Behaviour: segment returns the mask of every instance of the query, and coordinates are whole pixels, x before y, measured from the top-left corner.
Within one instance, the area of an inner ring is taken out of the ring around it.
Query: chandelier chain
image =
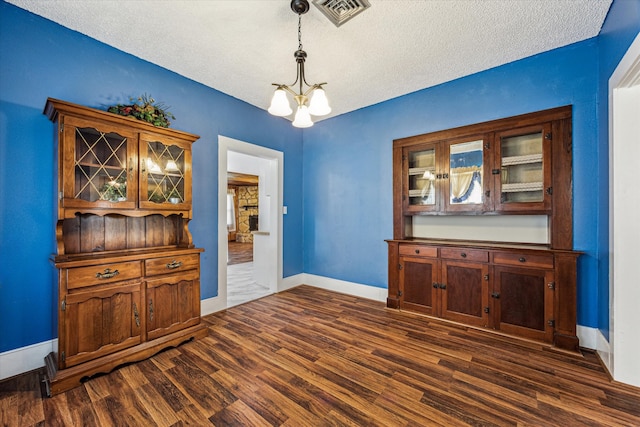
[[[299,13],[298,18],[299,16],[298,29],[298,41],[299,43],[298,50],[302,50],[301,33],[301,16]]]

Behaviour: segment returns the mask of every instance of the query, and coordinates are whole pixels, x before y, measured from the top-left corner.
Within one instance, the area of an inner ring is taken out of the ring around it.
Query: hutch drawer
[[[487,263],[489,259],[488,251],[484,250],[471,249],[465,248],[441,248],[440,257],[444,259],[464,260]]]
[[[416,256],[433,257],[437,257],[438,253],[438,248],[436,247],[414,244],[399,245],[399,256]]]
[[[133,279],[137,279],[142,275],[140,261],[129,261],[127,262],[101,264],[84,267],[70,268],[67,269],[67,289],[72,289],[110,283],[118,281],[123,281]]]
[[[493,264],[499,264],[517,266],[521,266],[552,269],[554,266],[554,259],[553,255],[524,253],[504,252],[495,252],[493,255]]]
[[[162,257],[145,260],[145,270],[146,276],[152,276],[190,270],[197,269],[199,266],[199,254],[190,254],[188,255],[179,255],[171,257]]]

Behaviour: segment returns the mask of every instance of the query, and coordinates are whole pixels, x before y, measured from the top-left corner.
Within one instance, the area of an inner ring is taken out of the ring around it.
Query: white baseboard
[[[201,316],[208,315],[227,308],[226,305],[226,301],[222,300],[219,295],[215,297],[209,298],[201,301]]]
[[[301,273],[287,278],[283,278],[278,287],[279,292],[285,291],[294,287],[305,284],[319,288],[382,302],[386,302],[387,294],[387,289],[305,273]],[[44,366],[44,357],[57,347],[57,339],[55,339],[0,353],[0,380],[24,373]],[[596,328],[586,327],[578,325],[577,332],[581,347],[597,350],[606,366],[611,373],[611,354],[609,344],[600,331]],[[203,316],[225,309],[227,304],[219,296],[201,300],[201,312]]]
[[[597,349],[599,329],[595,328],[577,325],[576,334],[579,340],[580,347],[596,350]]]
[[[47,341],[0,353],[0,380],[8,378],[33,370],[40,368],[44,366],[44,359],[57,345],[57,339]]]
[[[319,288],[355,296],[382,302],[386,302],[388,292],[387,288],[380,288],[372,286],[351,282],[305,273],[301,275],[303,280],[302,284],[306,284]]]
[[[611,349],[610,343],[598,329],[597,331],[597,344],[596,348],[599,355],[606,368],[613,377],[613,355]]]
[[[296,275],[287,277],[282,279],[278,286],[278,292],[282,292],[295,287],[301,285],[305,283],[305,274],[301,273]]]

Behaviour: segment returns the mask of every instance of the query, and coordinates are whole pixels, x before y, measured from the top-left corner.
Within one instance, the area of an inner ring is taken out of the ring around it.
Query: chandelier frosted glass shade
[[[298,107],[295,118],[292,124],[294,127],[303,128],[311,127],[313,124],[310,114],[309,109],[306,105],[302,105]]]
[[[329,114],[331,111],[325,92],[321,87],[317,87],[312,93],[309,106],[309,113],[315,116],[321,116]]]
[[[290,115],[293,112],[290,106],[286,93],[284,89],[278,88],[274,92],[268,112],[273,115],[282,117]]]

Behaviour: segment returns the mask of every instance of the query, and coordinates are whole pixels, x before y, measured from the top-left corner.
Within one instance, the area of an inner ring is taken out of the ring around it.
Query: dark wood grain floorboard
[[[569,354],[532,341],[520,340],[433,319],[386,309],[382,303],[303,286],[207,316],[203,320],[210,332],[207,337],[158,354],[139,363],[124,366],[111,373],[91,379],[79,387],[51,398],[41,398],[41,371],[27,373],[0,383],[0,426],[274,426],[584,426],[640,426],[640,389],[611,381],[595,353]]]

